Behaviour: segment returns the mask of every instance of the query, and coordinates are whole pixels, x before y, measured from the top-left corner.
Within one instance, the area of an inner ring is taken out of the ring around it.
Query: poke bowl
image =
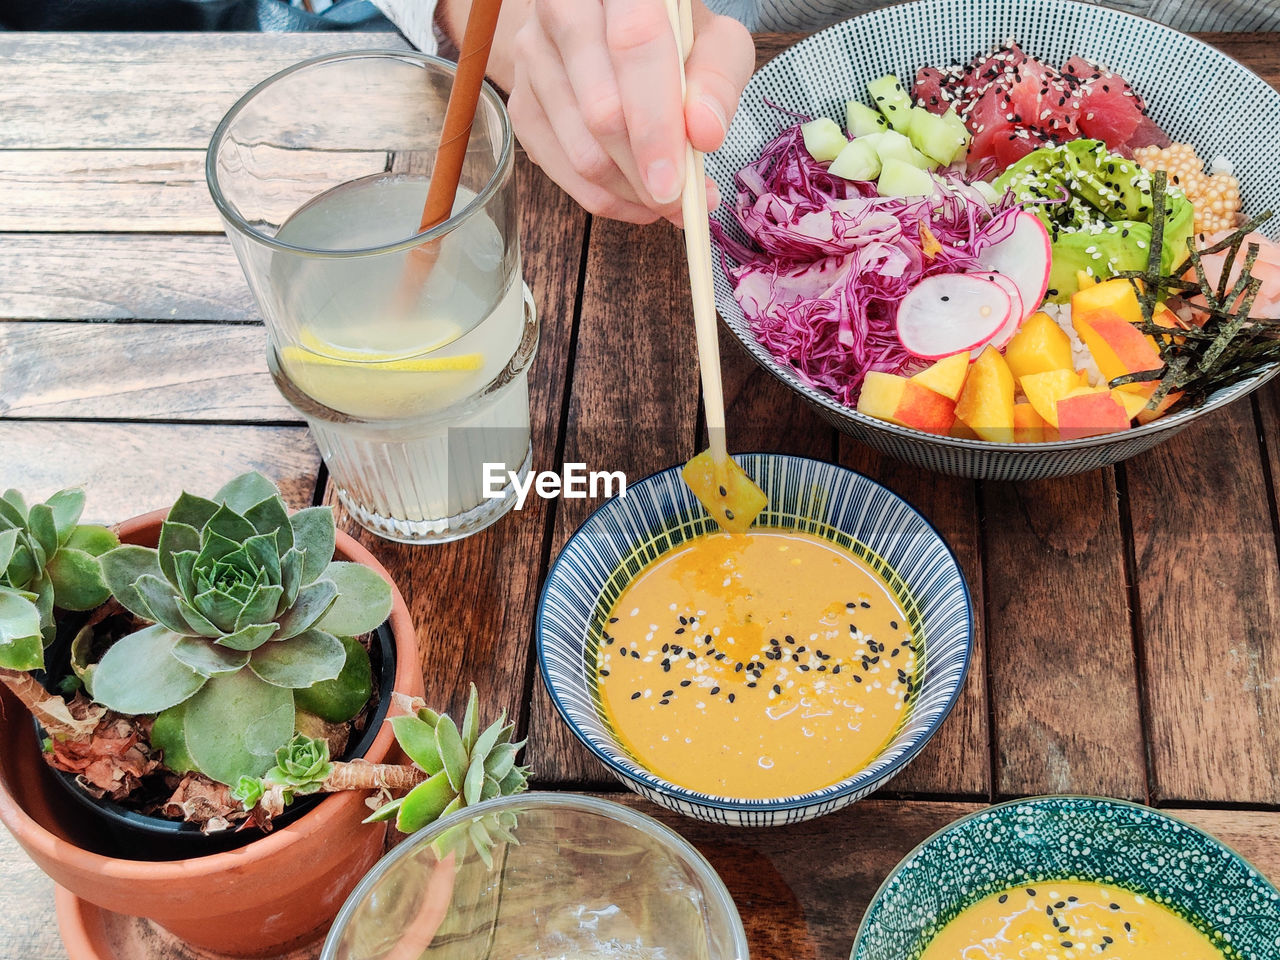
[[[1274,956],[1280,925],[1280,893],[1248,862],[1214,837],[1161,811],[1124,801],[1080,796],[1051,796],[1006,802],[963,818],[932,835],[902,860],[877,891],[862,918],[850,960],[918,960],[958,916],[976,905],[994,907],[1009,936],[1023,907],[1030,905],[1037,921],[1049,927],[1049,953],[1064,940],[1075,948],[1068,956],[1107,954],[1111,942],[1142,936],[1140,920],[1121,907],[1130,899],[1161,914],[1160,921],[1185,920],[1180,932],[1198,944],[1201,952],[1177,953],[1181,956],[1219,956],[1233,960],[1260,960]],[[1091,900],[1105,905],[1100,923],[1095,913],[1085,922]],[[1081,896],[1069,895],[1067,884],[1087,884]],[[1149,956],[1161,956],[1158,937],[1152,939]]]
[[[1280,149],[1280,92],[1234,60],[1197,39],[1137,16],[1073,0],[915,0],[855,17],[801,40],[758,70],[747,86],[723,146],[705,162],[725,201],[712,216],[716,302],[722,319],[748,353],[837,429],[887,454],[934,471],[981,478],[1017,480],[1084,472],[1136,455],[1264,384],[1280,370],[1274,345],[1227,377],[1204,352],[1220,315],[1243,306],[1237,282],[1250,242],[1262,247],[1250,274],[1262,287],[1241,316],[1280,319],[1280,220],[1250,221],[1280,206],[1274,159]],[[1061,344],[1055,357],[1009,359],[1015,337],[1043,314]],[[1072,292],[1122,285],[1132,300],[1106,304],[1105,317],[1072,310]],[[961,380],[939,388],[938,361],[965,351],[972,362]],[[1229,223],[1249,234],[1215,276],[1214,242],[1232,232]],[[1078,173],[1082,158],[1097,166],[1102,201],[1061,172]],[[1194,236],[1214,299],[1203,303],[1187,242]],[[1156,239],[1151,195],[1159,168],[1166,203]],[[944,135],[947,116],[960,125],[954,153],[928,146]],[[1200,380],[1171,376],[1155,399],[1155,387],[1183,355],[1184,370],[1206,370]],[[1050,371],[1062,377],[1026,391],[1025,376]],[[1096,322],[1118,320],[1122,345]],[[894,100],[914,118],[894,127]],[[1070,426],[1058,420],[1059,402],[1070,399]],[[1122,385],[1115,378],[1145,372],[1147,379]],[[985,405],[992,396],[1005,406],[991,415]],[[1129,121],[1109,120],[1117,102]],[[1169,318],[1181,328],[1176,336],[1161,329]],[[1120,183],[1142,191],[1136,204]],[[1040,231],[1012,229],[1031,219]],[[919,167],[933,169],[921,189]],[[936,227],[950,215],[952,234]],[[1087,233],[1111,234],[1095,245]],[[1076,147],[1101,142],[1095,154]]]
[[[644,797],[681,814],[729,825],[767,826],[798,822],[838,810],[883,785],[916,756],[944,721],[960,693],[973,649],[973,618],[969,591],[954,555],[937,531],[905,501],[870,479],[836,465],[781,454],[748,454],[734,458],[769,498],[752,531],[786,540],[775,545],[783,551],[810,543],[854,556],[885,585],[897,633],[893,642],[862,618],[875,616],[874,597],[852,589],[835,597],[828,634],[810,633],[797,598],[791,625],[772,633],[767,622],[753,640],[722,635],[713,595],[676,621],[677,603],[670,603],[672,635],[653,636],[663,615],[631,605],[629,589],[668,560],[720,540],[743,541],[722,533],[673,467],[628,486],[625,494],[605,502],[570,538],[547,575],[534,627],[541,673],[554,705],[575,736],[624,784]],[[673,773],[682,759],[709,777],[718,756],[740,747],[742,768],[757,772],[751,723],[766,711],[784,740],[758,762],[774,778],[755,795],[740,789],[745,773],[723,789]],[[800,785],[813,766],[798,755],[816,747],[845,765],[829,778]],[[844,729],[872,734],[883,693],[896,699],[884,707],[886,737],[876,732],[867,751],[856,753]],[[650,729],[623,733],[618,703],[633,705]],[[694,711],[690,739],[677,730],[679,710]],[[646,743],[671,740],[658,759]],[[780,580],[775,592],[792,597],[793,589]],[[655,678],[633,683],[626,670]],[[638,626],[627,644],[628,617]],[[668,597],[658,597],[664,616]]]

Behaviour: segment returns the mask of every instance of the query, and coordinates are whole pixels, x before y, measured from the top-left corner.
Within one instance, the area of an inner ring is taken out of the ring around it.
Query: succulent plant
[[[430,776],[404,796],[381,807],[369,820],[385,820],[394,817],[397,830],[409,833],[457,810],[495,797],[519,793],[526,789],[529,769],[514,762],[523,742],[511,742],[515,725],[506,723],[505,714],[483,730],[479,730],[477,691],[473,683],[461,730],[449,716],[424,707],[411,714],[390,719],[398,743],[414,764]],[[492,842],[482,835],[480,830],[472,838],[483,857],[487,857]]]
[[[0,668],[23,671],[44,667],[44,649],[55,635],[54,607],[77,611],[90,610],[107,600],[109,592],[101,572],[98,556],[120,544],[114,533],[102,526],[78,524],[84,505],[84,492],[78,489],[61,490],[44,502],[28,506],[19,491],[10,489],[0,496]]]
[[[151,742],[165,751],[165,766],[176,772],[195,770],[225,784],[236,784],[241,776],[260,777],[296,731],[295,693],[338,678],[351,653],[342,640],[373,630],[387,618],[391,607],[390,587],[375,571],[355,563],[333,562],[335,523],[331,509],[317,506],[289,514],[274,484],[252,471],[235,478],[209,500],[183,493],[163,521],[157,550],[126,544],[101,556],[105,583],[123,607],[152,624],[114,642],[93,669],[90,692],[95,701],[125,715],[157,715]]]

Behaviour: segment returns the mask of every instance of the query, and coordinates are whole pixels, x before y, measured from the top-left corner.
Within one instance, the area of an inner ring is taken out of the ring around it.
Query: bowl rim
[[[951,713],[963,690],[972,663],[974,650],[975,614],[972,594],[958,558],[947,540],[919,509],[888,487],[858,471],[824,460],[779,452],[751,451],[731,455],[733,459],[760,458],[810,462],[840,471],[877,487],[916,516],[942,547],[956,570],[964,599],[964,630],[967,636],[958,678],[939,714],[895,760],[873,777],[862,776],[881,754],[877,754],[866,767],[833,784],[785,799],[737,799],[704,793],[679,786],[637,765],[632,769],[614,760],[575,722],[553,684],[547,669],[544,615],[547,598],[558,569],[585,528],[596,516],[608,510],[616,510],[617,496],[605,501],[581,522],[563,546],[547,573],[536,609],[534,627],[539,670],[545,687],[560,717],[579,741],[612,772],[627,782],[635,782],[664,796],[693,805],[731,812],[779,812],[804,809],[815,805],[837,802],[851,794],[872,790],[897,774],[931,741]],[[682,465],[677,464],[651,473],[627,487],[628,495],[636,487],[679,471]]]
[[[915,858],[924,848],[960,827],[980,817],[1022,805],[1051,805],[1069,801],[1085,801],[1104,807],[1141,810],[1144,814],[1153,814],[1177,825],[1184,830],[1197,834],[1228,854],[1275,894],[1276,899],[1280,902],[1280,891],[1259,868],[1232,847],[1209,832],[1167,811],[1138,802],[1091,794],[1054,793],[1017,798],[986,806],[960,817],[938,829],[917,844],[901,858],[881,883],[869,901],[859,924],[848,960],[854,960],[865,933],[874,908],[884,900],[890,884],[898,877],[904,866]]]
[[[714,896],[715,904],[730,919],[730,931],[737,960],[749,960],[748,943],[740,913],[723,879],[702,853],[687,839],[675,830],[648,814],[613,800],[568,791],[538,791],[534,790],[493,798],[475,805],[464,807],[423,827],[403,839],[378,859],[347,897],[326,934],[319,960],[335,960],[339,933],[345,930],[355,912],[379,880],[398,862],[415,852],[425,837],[440,834],[460,824],[494,812],[531,805],[543,809],[567,808],[600,816],[636,829],[654,838],[676,854],[693,870],[703,887],[704,896]]]
[[[923,442],[947,448],[982,453],[1014,454],[1033,458],[1038,454],[1093,450],[1182,428],[1207,414],[1249,395],[1280,374],[1280,361],[1248,379],[1221,389],[1200,405],[1118,432],[1068,440],[1021,442],[975,440],[940,435],[880,420],[847,406],[793,372],[756,338],[744,314],[732,322],[717,308],[722,322],[738,343],[765,370],[812,405],[867,429],[881,431],[912,442]],[[1035,0],[1041,6],[1077,9],[1137,21],[1211,52],[1269,87],[1266,81],[1238,59],[1199,38],[1142,15],[1081,0]],[[754,70],[748,84],[769,67],[787,57],[799,56],[817,38],[864,18],[892,17],[907,7],[931,7],[953,2],[949,0],[902,0],[846,18],[812,33],[784,49]],[[712,236],[713,252],[723,258],[727,257]],[[1000,7],[1000,0],[991,0],[978,6]],[[732,217],[732,211],[726,205],[725,216]]]

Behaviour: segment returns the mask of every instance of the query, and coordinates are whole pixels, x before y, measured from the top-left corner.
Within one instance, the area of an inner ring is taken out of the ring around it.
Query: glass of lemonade
[[[511,127],[503,103],[487,84],[481,97],[451,218],[424,233],[419,228],[455,65],[417,53],[368,51],[321,57],[292,66],[251,89],[227,114],[213,136],[205,165],[209,188],[268,327],[268,367],[284,397],[308,422],[342,503],[359,523],[382,537],[403,542],[443,542],[472,534],[503,516],[515,502],[514,480],[528,473],[531,457],[527,371],[539,341],[535,309],[521,275]]]
[[[611,801],[573,794],[535,792],[494,799],[447,816],[412,835],[379,861],[347,899],[325,941],[320,960],[592,960],[748,960],[745,932],[731,896],[710,864],[682,837],[648,816]]]

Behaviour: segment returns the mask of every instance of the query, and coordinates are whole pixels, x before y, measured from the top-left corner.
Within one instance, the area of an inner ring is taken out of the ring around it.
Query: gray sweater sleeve
[[[1184,31],[1280,31],[1280,0],[1110,0],[1105,5],[1150,18]],[[738,19],[754,32],[772,31],[791,32],[817,29],[848,17],[887,5],[888,0],[705,0],[712,10]]]

